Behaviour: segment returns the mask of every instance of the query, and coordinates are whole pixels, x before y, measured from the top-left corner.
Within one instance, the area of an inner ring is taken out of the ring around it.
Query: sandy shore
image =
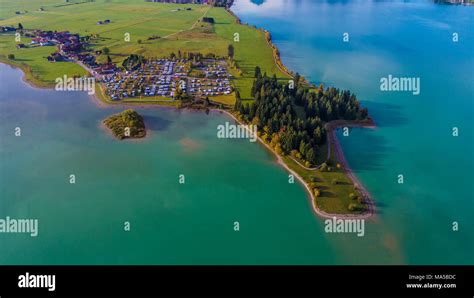
[[[102,130],[113,139],[117,141],[134,142],[143,142],[148,140],[151,136],[151,130],[145,128],[146,130],[146,134],[144,137],[138,138],[132,138],[132,137],[121,139],[123,140],[118,139],[112,131],[112,130],[107,127],[103,121],[102,119],[99,124],[99,128]]]
[[[364,186],[355,175],[349,165],[343,153],[343,151],[339,141],[336,136],[336,132],[338,128],[346,127],[357,128],[376,128],[375,123],[371,118],[370,121],[364,122],[355,122],[340,120],[333,121],[327,124],[326,128],[328,135],[328,159],[330,158],[331,152],[331,144],[334,148],[334,153],[336,158],[342,166],[343,169],[347,177],[356,185],[359,192],[363,195],[365,203],[367,207],[367,211],[364,213],[357,216],[357,218],[368,218],[375,214],[375,205],[371,195]]]
[[[55,85],[56,84],[46,85],[41,85],[38,81],[32,80],[28,80],[27,77],[27,70],[25,66],[23,65],[19,65],[15,63],[9,61],[5,59],[1,59],[0,62],[12,68],[21,70],[23,74],[22,79],[23,82],[27,85],[32,88],[41,89],[43,90],[54,89]]]
[[[369,209],[365,213],[357,215],[349,214],[333,214],[320,210],[315,203],[315,197],[312,190],[300,175],[291,169],[275,151],[258,136],[258,141],[276,156],[278,165],[280,165],[293,175],[305,188],[309,195],[313,211],[318,215],[325,218],[367,218],[373,215],[375,211],[375,207],[371,198],[370,194],[364,187],[353,173],[346,160],[339,142],[335,134],[336,128],[345,127],[375,127],[373,120],[370,124],[364,123],[358,123],[338,120],[326,124],[326,128],[328,133],[328,143],[329,147],[328,154],[328,160],[330,157],[331,144],[334,144],[335,155],[338,161],[342,164],[344,171],[347,176],[354,184],[358,186],[358,189],[362,194]],[[151,108],[164,108],[177,109],[177,107],[156,104],[128,103],[108,103],[100,97],[106,97],[104,90],[102,88],[102,84],[98,83],[98,90],[90,97],[97,107],[104,108],[111,106],[116,106],[124,108],[140,108],[144,109]],[[275,63],[281,72],[291,76],[289,72],[283,64],[280,57],[273,51],[272,55]],[[257,29],[265,34],[265,39],[269,47],[279,53],[278,49],[266,35],[268,31],[264,29]],[[209,110],[213,112],[225,113],[237,122],[245,126],[245,124],[240,121],[232,114],[226,110],[214,109]],[[92,75],[94,75],[91,69],[79,61],[78,64]],[[229,9],[226,10],[235,18],[237,23],[241,23],[240,18]],[[112,135],[113,135],[107,127],[101,123],[102,128],[104,128]],[[132,139],[139,140],[147,139],[149,135],[149,131],[147,129],[147,136],[142,139]],[[24,81],[34,85],[34,83],[26,81],[26,73],[23,77]],[[305,167],[297,161],[292,159],[305,169],[312,170]],[[18,67],[17,66],[6,63],[14,67]],[[21,70],[25,73],[24,69]]]
[[[349,166],[343,154],[342,149],[335,135],[336,129],[341,125],[344,127],[375,127],[373,122],[366,124],[351,123],[344,121],[341,123],[334,122],[331,126],[331,131],[328,135],[328,142],[333,142],[336,151],[335,153],[339,161],[343,166],[345,173],[352,182],[358,185],[359,191],[364,195],[368,210],[362,214],[334,214],[326,212],[318,208],[316,204],[316,198],[312,190],[303,178],[293,170],[283,161],[282,157],[275,152],[272,148],[259,137],[258,140],[262,145],[275,155],[277,163],[284,168],[295,177],[305,188],[309,196],[312,208],[316,215],[325,218],[331,218],[335,217],[339,219],[366,219],[372,216],[375,212],[375,208],[369,192],[367,191],[355,176]],[[231,113],[224,110],[214,109],[214,111],[218,111],[226,114],[240,124],[245,125]],[[330,139],[329,135],[333,135]]]
[[[305,187],[310,199],[313,211],[319,216],[325,218],[338,218],[353,219],[368,218],[374,214],[375,208],[369,192],[363,186],[353,173],[345,158],[339,143],[335,135],[336,128],[345,127],[375,127],[374,122],[366,123],[358,123],[343,121],[334,121],[327,124],[329,148],[334,144],[335,152],[337,158],[342,165],[347,176],[354,184],[358,185],[359,190],[364,196],[368,207],[368,211],[360,215],[346,214],[331,214],[319,209],[315,202],[315,197],[312,190],[303,178],[299,174],[292,170],[275,151],[258,136],[258,140],[261,144],[275,155],[277,159],[277,163],[289,172]],[[149,104],[131,104],[127,103],[121,104],[108,104],[99,97],[98,92],[103,92],[99,86],[100,90],[96,90],[95,94],[89,96],[96,106],[102,108],[107,108],[112,106],[116,106],[124,108],[166,108],[176,110],[178,107]],[[210,109],[211,112],[224,113],[240,124],[245,125],[232,114],[226,110],[214,109]],[[139,139],[127,139],[134,141],[144,141],[150,137],[150,130],[147,130],[147,136]],[[101,122],[100,127],[106,131],[115,138],[110,130]],[[24,82],[37,89],[32,82],[27,80],[24,74],[23,78]],[[14,65],[6,64],[20,69],[24,72],[22,68]],[[41,89],[48,89],[50,88],[44,87]],[[330,151],[327,155],[330,156]]]

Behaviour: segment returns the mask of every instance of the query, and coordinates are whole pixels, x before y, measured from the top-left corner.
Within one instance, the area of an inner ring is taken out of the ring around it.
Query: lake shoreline
[[[353,183],[358,185],[358,190],[361,191],[365,198],[365,202],[368,207],[366,211],[360,214],[346,214],[330,213],[320,209],[316,203],[316,198],[308,183],[304,180],[302,176],[288,166],[284,161],[281,156],[276,153],[273,149],[258,136],[257,138],[260,144],[261,144],[275,156],[277,164],[284,168],[296,178],[303,185],[309,196],[314,213],[320,217],[328,219],[332,218],[343,219],[367,219],[371,217],[375,214],[375,205],[370,194],[355,176],[348,164],[344,156],[340,143],[337,139],[333,140],[333,145],[337,148],[336,151],[338,161],[342,164],[346,175]],[[345,120],[345,124],[341,127],[351,126],[349,127],[370,128],[376,128],[374,123],[371,119],[371,122],[366,124],[358,123],[351,123]],[[241,125],[246,125],[233,114],[229,111],[217,109],[213,109],[213,111],[218,111],[224,113]],[[330,142],[330,135],[334,135],[337,128],[342,126],[335,125],[331,131],[331,133],[328,132],[328,142]],[[331,146],[331,142],[327,145]]]
[[[119,141],[132,142],[136,143],[134,142],[140,143],[149,140],[151,137],[151,130],[147,129],[146,130],[146,125],[145,127],[146,131],[146,135],[144,137],[136,138],[130,138],[132,137],[122,139],[118,139],[109,127],[107,127],[103,120],[101,120],[98,125],[101,130],[102,130],[114,140]]]
[[[26,83],[28,85],[33,88],[45,90],[53,89],[55,85],[56,84],[48,84],[38,80],[32,76],[28,78],[28,74],[29,71],[27,66],[17,63],[7,59],[4,59],[0,58],[0,63],[2,63],[6,65],[15,69],[19,69],[23,72],[22,81]]]
[[[352,171],[345,158],[340,144],[335,135],[335,130],[341,126],[335,125],[332,130],[328,130],[328,145],[331,149],[331,143],[334,145],[336,157],[343,167],[346,177],[354,183],[365,197],[365,202],[368,207],[367,211],[360,214],[329,213],[322,210],[316,205],[316,198],[308,183],[297,173],[289,167],[275,151],[258,136],[258,140],[262,144],[277,157],[277,163],[299,180],[309,194],[312,208],[315,214],[323,218],[331,218],[358,219],[371,217],[375,212],[374,204],[370,194],[359,181]],[[97,83],[98,87],[95,93],[89,96],[98,108],[106,108],[110,106],[117,106],[123,108],[140,108],[144,109],[153,108],[169,108],[175,110],[180,110],[180,106],[168,105],[164,105],[157,102],[144,103],[140,102],[135,103],[109,102],[100,83]],[[290,71],[282,63],[279,50],[276,45],[272,42],[270,32],[265,29],[256,29],[264,34],[268,45],[272,50],[274,61],[277,67],[285,74],[291,76]],[[21,69],[24,74],[23,81],[31,85],[36,88],[45,89],[50,89],[47,87],[37,86],[29,80],[26,75],[26,70],[19,66],[6,63],[8,65]],[[239,120],[228,110],[216,108],[208,109],[214,112],[225,113],[240,124],[246,125]],[[250,26],[242,24],[240,18],[230,9],[225,10],[234,17],[236,22],[244,26]],[[347,125],[342,126],[361,127],[368,127],[362,124],[350,123],[346,121]],[[148,139],[148,129],[146,137],[138,139],[131,139],[134,141]],[[82,66],[86,71],[91,72],[79,62],[78,65]],[[197,110],[186,108],[193,112],[199,112],[202,110]],[[0,59],[0,63],[4,62]]]
[[[341,144],[339,140],[336,135],[337,129],[346,127],[351,128],[368,128],[375,129],[376,125],[373,119],[369,118],[369,121],[362,123],[363,122],[357,123],[349,121],[338,120],[327,123],[326,127],[328,135],[327,134],[328,146],[329,144],[328,156],[330,156],[331,145],[335,146],[334,147],[334,151],[336,160],[341,164],[345,174],[352,182],[353,184],[357,186],[357,190],[364,196],[364,202],[367,207],[367,211],[361,214],[359,218],[367,218],[375,214],[375,203],[370,193],[364,186],[356,176],[353,171],[345,157]]]
[[[316,199],[313,192],[306,181],[298,174],[288,166],[278,154],[259,137],[258,138],[259,142],[265,146],[269,150],[277,157],[277,163],[283,167],[298,179],[304,186],[310,197],[313,210],[316,214],[324,218],[334,218],[355,219],[368,218],[375,214],[375,204],[371,195],[355,175],[346,160],[340,143],[335,134],[336,130],[341,127],[368,128],[376,128],[373,118],[369,118],[369,123],[357,123],[352,121],[338,120],[327,123],[328,132],[327,139],[329,147],[327,160],[329,161],[331,144],[334,144],[336,158],[342,165],[346,177],[356,185],[364,197],[364,201],[368,209],[364,212],[360,214],[335,214],[326,212],[320,209],[316,204]],[[293,77],[292,73],[283,63],[281,57],[281,53],[277,46],[273,43],[270,30],[262,28],[258,28],[264,35],[268,45],[272,50],[274,61],[279,70],[288,76]],[[242,19],[230,8],[226,9],[235,19],[238,24],[242,24]],[[240,121],[230,112],[225,110],[223,111],[240,124],[246,125]],[[305,83],[312,85],[304,79],[303,79]],[[245,26],[251,26],[246,23]]]

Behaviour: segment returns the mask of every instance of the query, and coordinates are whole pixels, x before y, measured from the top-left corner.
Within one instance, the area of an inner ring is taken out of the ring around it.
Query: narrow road
[[[184,29],[177,32],[172,33],[163,37],[164,38],[169,38],[169,37],[183,32],[186,31],[194,29],[197,24],[198,24],[201,19],[205,17],[211,8],[211,6],[208,6],[208,7],[202,16],[196,20],[196,22],[188,29],[184,30]]]
[[[273,49],[276,48],[272,41],[267,39],[266,36],[264,37],[267,42],[267,43],[272,50],[272,55],[274,59],[274,62],[278,69],[284,74],[290,77],[290,78],[294,78],[293,77],[287,70],[283,69],[278,61],[280,58],[274,53]],[[265,34],[268,32],[265,30],[260,30]]]

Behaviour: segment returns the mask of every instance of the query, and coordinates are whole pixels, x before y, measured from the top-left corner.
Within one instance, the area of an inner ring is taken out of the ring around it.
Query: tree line
[[[293,84],[280,84],[275,75],[269,77],[266,73],[262,75],[260,67],[255,67],[255,79],[250,93],[255,100],[251,103],[243,103],[238,94],[234,109],[246,121],[257,126],[262,133],[262,138],[269,143],[278,153],[286,154],[290,153],[302,160],[308,165],[315,165],[321,145],[326,144],[326,134],[325,123],[334,120],[360,120],[367,119],[368,113],[367,108],[361,108],[356,96],[349,91],[337,89],[333,87],[324,89],[322,85],[317,88],[308,88],[302,84],[303,79],[297,73],[293,80]]]
[[[210,0],[207,2],[211,5],[218,7],[231,7],[233,3],[234,0]]]

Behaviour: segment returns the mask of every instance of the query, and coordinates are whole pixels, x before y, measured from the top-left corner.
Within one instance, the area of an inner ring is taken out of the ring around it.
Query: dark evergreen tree
[[[229,44],[228,49],[228,57],[232,59],[234,58],[234,53],[235,55],[234,50],[235,52],[234,47],[232,44]]]
[[[261,78],[261,70],[259,66],[256,66],[255,68],[254,77],[257,78]]]
[[[361,109],[360,104],[354,94],[334,88],[325,89],[322,85],[318,89],[310,90],[299,83],[296,90],[290,90],[287,85],[279,84],[276,76],[269,77],[265,74],[261,75],[260,67],[255,67],[255,80],[254,80],[251,93],[255,100],[251,105],[243,105],[239,97],[235,104],[234,109],[240,113],[246,121],[252,121],[257,117],[256,121],[259,130],[266,130],[270,136],[277,132],[279,139],[279,144],[285,154],[294,150],[298,151],[304,160],[314,165],[317,159],[318,147],[326,143],[326,131],[324,127],[325,123],[336,119],[357,120],[367,119],[368,115],[367,109]],[[294,78],[299,78],[298,73]]]

